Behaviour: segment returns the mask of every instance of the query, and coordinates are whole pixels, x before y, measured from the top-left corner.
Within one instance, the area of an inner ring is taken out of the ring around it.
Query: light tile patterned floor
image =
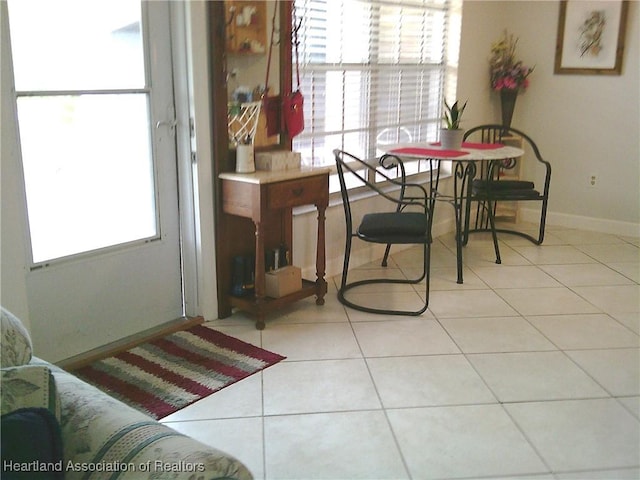
[[[259,479],[464,479],[473,478],[562,479],[640,479],[640,259],[638,239],[549,226],[544,246],[535,246],[518,237],[500,235],[503,265],[494,264],[492,245],[486,235],[474,235],[465,249],[465,285],[456,285],[453,235],[436,238],[433,249],[430,309],[419,317],[390,317],[346,310],[336,299],[335,277],[331,280],[325,307],[317,307],[312,299],[298,303],[267,322],[267,328],[260,333],[242,312],[212,324],[219,330],[289,357],[284,361],[164,419],[170,426],[239,457]],[[372,303],[389,301],[402,306],[417,302],[422,288],[396,288],[386,295],[375,289],[361,295]],[[390,275],[411,274],[419,252],[413,249],[394,254]],[[363,276],[377,264],[358,269]]]

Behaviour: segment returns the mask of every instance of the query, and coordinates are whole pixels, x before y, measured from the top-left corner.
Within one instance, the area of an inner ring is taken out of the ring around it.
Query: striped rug
[[[202,325],[193,327],[141,345],[111,357],[97,361],[72,373],[114,397],[156,419],[165,417],[219,390],[283,360],[283,356],[267,351]]]

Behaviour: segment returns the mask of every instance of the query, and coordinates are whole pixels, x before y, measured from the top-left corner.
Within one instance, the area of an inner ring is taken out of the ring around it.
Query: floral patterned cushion
[[[1,400],[1,411],[2,415],[24,408],[46,408],[60,421],[60,405],[53,376],[49,368],[43,365],[22,365],[24,366],[4,368],[0,370]]]
[[[32,346],[31,339],[27,330],[17,318],[2,306],[0,317],[1,317],[1,340],[0,366],[1,368],[18,366],[28,364],[32,357]]]

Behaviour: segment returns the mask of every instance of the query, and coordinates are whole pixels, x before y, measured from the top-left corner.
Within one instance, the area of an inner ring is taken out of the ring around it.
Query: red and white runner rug
[[[286,358],[229,336],[202,325],[193,327],[141,345],[111,357],[98,361],[74,371],[74,374],[112,396],[156,419],[163,418],[219,390],[266,368]]]

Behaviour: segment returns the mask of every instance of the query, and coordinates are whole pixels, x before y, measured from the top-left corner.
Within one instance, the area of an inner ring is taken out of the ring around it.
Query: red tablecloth
[[[459,150],[449,150],[433,149],[418,147],[407,147],[391,150],[389,153],[402,155],[403,154],[419,155],[426,158],[435,157],[457,157],[466,155],[470,152]]]
[[[482,143],[466,142],[462,142],[462,148],[469,148],[483,150],[487,150],[501,148],[505,145],[498,143]],[[439,142],[435,142],[430,144],[433,146],[439,146],[442,144]]]

